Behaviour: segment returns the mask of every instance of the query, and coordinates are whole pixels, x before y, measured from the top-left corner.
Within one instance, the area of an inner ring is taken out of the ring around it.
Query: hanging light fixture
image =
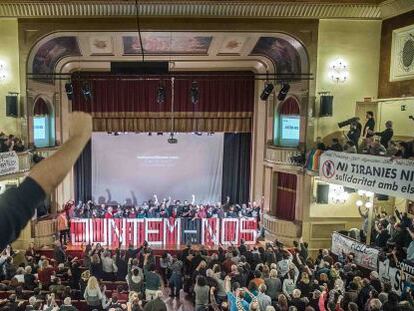
[[[282,87],[279,92],[277,97],[279,101],[283,101],[286,97],[290,89],[290,85],[287,83],[282,83]]]
[[[65,85],[65,89],[67,96],[68,100],[72,100],[73,96],[73,86],[71,81],[68,81]]]
[[[190,95],[191,103],[194,105],[198,104],[199,100],[199,87],[197,82],[196,81],[192,81],[190,92]]]
[[[267,81],[265,84],[264,88],[260,96],[260,98],[262,101],[266,101],[272,92],[274,88],[274,85],[270,82]]]
[[[159,105],[164,104],[166,99],[166,92],[164,86],[160,83],[157,89],[156,96],[156,103]]]
[[[81,89],[82,92],[86,101],[88,100],[92,100],[92,92],[89,83],[86,81],[85,80],[82,84]]]

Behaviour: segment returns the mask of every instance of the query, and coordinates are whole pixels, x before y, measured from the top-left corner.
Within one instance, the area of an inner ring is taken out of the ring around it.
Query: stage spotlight
[[[119,136],[121,134],[118,132],[114,132],[113,135],[115,136]]]
[[[214,134],[214,132],[209,132],[208,131],[207,136],[213,136]]]
[[[81,89],[84,96],[85,100],[92,100],[92,93],[89,83],[85,81],[85,82],[82,83],[82,85]]]
[[[67,82],[65,85],[65,89],[67,96],[68,100],[72,100],[73,96],[73,86],[71,82]]]
[[[113,133],[108,131],[107,133],[108,135],[112,135]]]
[[[286,97],[289,91],[290,87],[291,86],[287,83],[283,83],[282,86],[281,90],[279,92],[278,97],[277,97],[279,101],[283,101]]]
[[[164,103],[166,99],[166,92],[164,87],[160,84],[157,89],[156,96],[156,103],[159,104],[159,105]]]
[[[170,136],[167,141],[169,142],[167,143],[173,144],[177,144],[178,142],[178,140],[174,137],[174,133],[170,133]]]
[[[194,134],[198,136],[202,136],[202,132],[194,132]]]
[[[152,136],[152,132],[148,132],[148,136]]]
[[[264,101],[266,101],[270,95],[274,88],[274,85],[272,83],[268,82],[266,82],[265,86],[260,96],[260,99]]]
[[[163,136],[163,132],[157,132],[157,136]]]
[[[193,81],[191,87],[190,91],[190,95],[191,103],[194,105],[198,103],[199,101],[199,90],[198,83],[195,81]]]

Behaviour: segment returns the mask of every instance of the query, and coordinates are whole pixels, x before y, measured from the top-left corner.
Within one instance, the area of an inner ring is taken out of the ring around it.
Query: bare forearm
[[[90,137],[89,133],[84,135],[74,136],[69,139],[55,154],[34,166],[29,175],[33,179],[41,186],[46,193],[52,192],[61,182],[73,166]]]

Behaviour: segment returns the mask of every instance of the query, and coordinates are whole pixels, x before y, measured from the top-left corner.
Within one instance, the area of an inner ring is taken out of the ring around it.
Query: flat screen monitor
[[[281,129],[280,134],[280,138],[282,142],[290,144],[298,144],[300,136],[300,116],[282,115],[280,119],[281,120],[280,125]]]
[[[34,140],[42,140],[46,139],[46,117],[34,117],[33,122],[34,120]]]

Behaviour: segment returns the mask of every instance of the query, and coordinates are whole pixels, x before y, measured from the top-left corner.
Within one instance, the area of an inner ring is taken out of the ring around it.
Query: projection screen
[[[223,144],[224,134],[218,133],[209,136],[205,134],[201,136],[190,133],[182,133],[175,136],[178,140],[178,144],[171,144],[167,142],[169,134],[165,133],[161,136],[154,133],[150,136],[146,133],[137,134],[133,133],[123,134],[116,136],[98,132],[92,134],[92,187],[93,197],[96,202],[116,202],[121,204],[127,201],[138,204],[150,199],[157,193],[159,199],[168,198],[190,201],[193,193],[198,203],[217,202],[221,200],[221,196],[223,161]]]

